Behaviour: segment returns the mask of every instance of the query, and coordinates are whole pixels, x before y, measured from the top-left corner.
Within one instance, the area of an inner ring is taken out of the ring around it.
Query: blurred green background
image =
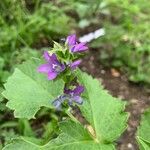
[[[3,84],[11,73],[16,65],[32,57],[40,57],[44,49],[49,49],[52,45],[52,40],[60,41],[60,39],[66,37],[68,34],[77,32],[79,36],[96,30],[97,29],[101,28],[105,29],[105,35],[89,43],[90,47],[96,49],[99,53],[98,59],[100,64],[102,64],[106,67],[114,67],[119,69],[123,72],[127,73],[129,80],[137,83],[141,82],[146,85],[150,84],[150,27],[150,0],[4,0],[0,2],[0,93],[3,89]],[[59,118],[56,113],[49,110],[42,109],[42,111],[37,115],[38,120],[44,123],[40,126],[36,126],[36,122],[32,120],[30,122],[24,119],[13,119],[12,112],[5,107],[6,101],[0,96],[0,120],[0,147],[5,144],[9,143],[10,139],[19,135],[27,136],[32,138],[37,141],[37,137],[41,137],[45,140],[39,141],[44,143],[58,134],[57,124],[59,119],[65,114],[59,114]]]

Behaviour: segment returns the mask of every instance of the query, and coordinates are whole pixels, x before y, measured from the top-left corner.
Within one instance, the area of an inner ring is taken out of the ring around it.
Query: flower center
[[[54,64],[53,63],[52,67],[57,73],[61,72],[62,68],[61,70],[61,66]]]

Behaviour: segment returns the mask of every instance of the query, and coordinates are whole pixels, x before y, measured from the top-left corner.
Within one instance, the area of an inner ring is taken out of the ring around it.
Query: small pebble
[[[113,68],[112,67],[111,72],[112,76],[116,77],[120,77],[120,72],[117,70]]]
[[[130,103],[131,102],[133,104],[137,104],[138,102],[138,100],[136,99],[131,99]]]
[[[131,126],[130,128],[129,126],[127,129],[128,132],[131,132],[132,130]]]
[[[133,145],[130,143],[128,143],[127,147],[132,150],[133,150]]]
[[[105,74],[105,70],[101,70],[101,74]]]

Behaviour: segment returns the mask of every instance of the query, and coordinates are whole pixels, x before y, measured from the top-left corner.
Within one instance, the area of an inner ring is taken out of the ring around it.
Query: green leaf
[[[30,124],[28,120],[26,119],[19,119],[18,121],[18,125],[19,133],[21,133],[21,135],[29,137],[35,137],[35,133],[34,133]]]
[[[41,64],[40,60],[35,59],[24,63],[16,69],[11,77],[9,77],[7,83],[3,86],[5,87],[5,91],[3,92],[3,96],[9,100],[7,104],[7,105],[10,109],[14,110],[14,113],[15,117],[22,118],[26,118],[30,119],[35,117],[35,115],[39,109],[43,106],[47,107],[51,107],[51,103],[54,98],[63,93],[64,83],[61,79],[54,81],[48,81],[45,75],[42,74],[37,72],[37,67]]]
[[[137,141],[139,145],[139,149],[142,150],[149,150],[150,148],[150,144],[139,138],[137,138]]]
[[[125,103],[122,101],[118,99],[113,97],[105,90],[103,88],[98,80],[94,79],[90,76],[80,71],[77,71],[77,74],[79,82],[85,87],[85,91],[83,95],[84,101],[82,106],[80,106],[82,113],[85,118],[92,126],[95,131],[96,137],[97,140],[102,143],[108,142],[112,142],[117,139],[126,128],[127,124],[128,114],[124,112],[123,111],[125,107]]]
[[[15,140],[4,148],[4,150],[13,150],[17,148],[23,150],[29,149],[34,150],[68,150],[66,149],[75,150],[79,150],[77,149],[86,150],[84,149],[91,150],[114,150],[115,148],[112,142],[117,139],[124,130],[125,130],[126,126],[127,117],[128,117],[127,113],[123,112],[125,105],[125,103],[113,97],[109,94],[103,88],[100,84],[98,80],[94,79],[90,76],[78,70],[76,75],[77,75],[80,82],[82,84],[85,86],[85,91],[83,95],[84,101],[83,105],[80,108],[85,118],[92,126],[95,132],[94,134],[88,130],[82,125],[78,122],[74,122],[70,120],[68,121],[64,121],[60,123],[60,128],[62,132],[57,138],[50,141],[44,145],[39,145],[35,143],[29,139],[23,137]],[[33,71],[32,66],[26,64],[21,67],[21,72],[23,69],[23,74],[27,75],[32,74],[30,77],[32,80],[29,82],[38,81],[36,85],[40,85],[40,90],[44,90],[41,87],[45,86],[46,83],[43,84],[44,81],[40,82],[41,77],[36,77],[36,75],[32,73]],[[5,86],[7,92],[10,94],[6,85],[10,82],[10,79],[14,76],[15,79],[17,83],[24,83],[21,81],[17,81],[17,80],[20,76],[17,75],[17,78],[13,75],[8,81],[8,82]],[[25,92],[29,93],[31,92],[27,92],[27,87]],[[38,94],[42,91],[38,90]],[[16,97],[19,99],[20,95]],[[18,89],[24,88],[23,86]],[[18,95],[13,93],[12,95]],[[46,87],[49,88],[48,84]],[[27,93],[22,93],[23,95]],[[51,85],[51,89],[53,89]],[[14,107],[17,108],[18,111],[18,107]],[[53,93],[54,91],[50,92]],[[33,78],[34,76],[34,81]]]
[[[62,133],[56,139],[52,140],[46,144],[42,146],[40,145],[38,145],[24,138],[14,140],[13,142],[3,148],[3,150],[24,150],[28,149],[33,150],[71,150],[93,150],[113,150],[115,149],[113,145],[111,144],[100,144],[93,140],[86,129],[80,124],[80,123],[69,120],[70,121],[65,121],[60,124],[60,128],[62,131]]]
[[[28,141],[24,138],[20,138],[20,140],[18,137],[16,140],[15,138],[12,142],[12,143],[6,145],[2,150],[28,150],[26,149],[31,150],[40,150],[40,146],[39,146],[35,144],[30,141]]]
[[[4,89],[0,87],[0,102],[4,100],[3,99],[2,93]]]
[[[140,122],[140,127],[138,128],[137,135],[137,140],[139,144],[141,150],[146,150],[150,149],[150,132],[149,134],[150,128],[150,109],[149,109],[142,115],[141,124]]]

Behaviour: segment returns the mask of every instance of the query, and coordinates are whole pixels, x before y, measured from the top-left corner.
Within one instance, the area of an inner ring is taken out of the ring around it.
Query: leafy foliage
[[[42,62],[37,59],[31,60],[16,68],[14,72],[5,85],[5,92],[2,86],[17,64],[29,59],[31,56],[38,57],[43,48],[51,45],[51,40],[59,40],[67,34],[71,29],[74,30],[74,27],[84,28],[92,25],[93,28],[87,28],[86,32],[93,30],[99,26],[104,27],[106,32],[105,36],[102,37],[91,44],[92,47],[101,48],[101,52],[100,59],[104,64],[122,68],[127,71],[131,80],[137,82],[141,81],[149,83],[150,66],[149,27],[149,12],[150,2],[147,0],[134,0],[131,2],[128,0],[77,0],[79,1],[71,0],[68,1],[64,0],[50,1],[34,0],[4,0],[0,2],[0,24],[1,28],[0,33],[1,41],[0,39],[0,149],[9,150],[19,149],[23,150],[30,149],[42,150],[67,149],[111,150],[115,149],[115,142],[125,129],[128,116],[124,111],[125,103],[113,97],[106,91],[102,87],[99,82],[81,71],[77,71],[71,79],[77,75],[79,82],[85,86],[85,91],[83,94],[84,103],[79,108],[85,120],[85,124],[80,123],[70,114],[71,119],[63,121],[66,116],[65,112],[55,112],[52,108],[51,103],[53,99],[62,94],[64,83],[60,77],[55,81],[51,81],[47,82],[45,76],[37,73],[36,68]],[[141,149],[144,150],[150,149],[150,141],[148,132],[149,126],[150,110],[144,113],[137,135],[137,140]],[[20,119],[14,119],[10,110],[5,106],[6,98],[8,99],[7,106],[14,111],[14,115]],[[63,76],[66,81],[69,81],[67,74],[67,71]],[[62,48],[60,44],[55,43],[56,49]],[[31,120],[21,118],[35,118],[35,114],[37,119]],[[58,128],[58,121],[62,121],[59,125],[60,131]],[[2,91],[5,98],[1,96]],[[107,62],[111,59],[111,64]],[[38,48],[38,51],[33,48]]]
[[[106,30],[106,34],[98,39],[92,43],[92,47],[98,47],[102,48],[100,58],[101,62],[108,66],[112,65],[114,67],[123,68],[122,71],[127,71],[129,75],[129,79],[135,82],[145,82],[150,83],[149,77],[150,71],[149,67],[150,63],[150,43],[148,39],[150,34],[149,29],[149,14],[150,0],[135,0],[131,2],[127,0],[122,1],[120,0],[106,1],[101,1],[101,5],[106,5],[101,9],[101,13],[103,16],[103,26]]]
[[[140,149],[141,150],[146,150],[150,149],[150,133],[149,135],[150,127],[150,109],[148,109],[143,115],[141,121],[139,129],[138,127],[137,138],[137,142],[139,143]]]
[[[59,126],[62,133],[55,139],[50,140],[47,144],[35,143],[32,139],[25,137],[14,139],[9,145],[5,146],[4,150],[12,150],[17,148],[21,148],[23,150],[28,148],[32,150],[37,149],[69,149],[91,149],[96,150],[100,149],[105,150],[111,150],[115,149],[113,143],[120,135],[124,131],[126,127],[126,123],[128,115],[123,112],[125,104],[108,94],[99,83],[100,82],[85,73],[77,70],[76,75],[78,76],[80,83],[85,86],[84,101],[83,106],[80,106],[81,112],[92,128],[93,132],[86,128],[76,120],[72,120],[66,121],[61,122]],[[49,81],[48,83],[46,77],[40,74],[37,74],[36,69],[39,64],[40,60],[33,60],[25,63],[17,68],[11,77],[10,77],[5,85],[5,90],[3,94],[9,101],[7,104],[7,106],[15,111],[15,116],[29,119],[34,117],[35,113],[38,111],[41,106],[51,107],[50,102],[54,98],[62,93],[62,89],[64,85],[60,78],[55,81]]]
[[[33,142],[28,141],[24,138],[14,140],[14,143],[9,144],[2,150],[12,150],[18,148],[24,150],[28,149],[35,150],[54,150],[58,149],[61,150],[66,149],[75,150],[79,149],[83,150],[85,149],[98,150],[100,149],[105,150],[112,150],[114,149],[113,145],[109,144],[105,145],[106,144],[99,144],[92,140],[86,129],[83,128],[79,123],[71,121],[65,121],[60,124],[60,129],[61,127],[62,133],[57,138],[42,146],[35,144],[31,143]]]
[[[87,120],[93,127],[96,133],[96,136],[99,141],[106,142],[111,142],[118,138],[122,132],[123,132],[126,127],[126,123],[128,115],[127,114],[123,112],[125,105],[125,103],[121,101],[120,101],[116,98],[113,97],[104,90],[102,86],[100,88],[99,81],[95,79],[91,79],[93,78],[82,72],[80,72],[79,71],[78,76],[80,83],[84,85],[86,89],[85,94],[84,92],[84,97],[86,100],[84,105],[80,107],[82,111],[84,116]],[[118,123],[119,121],[119,125]]]
[[[40,7],[37,8],[32,10],[28,9],[28,5],[31,6],[26,1],[22,0],[22,2],[6,0],[3,2],[1,2],[2,12],[2,21],[3,19],[2,25],[2,29],[0,33],[2,39],[0,45],[2,49],[9,49],[15,50],[13,49],[22,45],[27,46],[32,46],[30,45],[34,43],[32,42],[36,42],[38,38],[48,38],[51,36],[49,35],[54,36],[54,34],[63,35],[67,34],[69,29],[69,25],[67,26],[66,26],[69,20],[69,17],[65,15],[65,13],[60,9],[52,3],[40,3]],[[37,5],[33,3],[32,6],[37,7]],[[5,28],[9,25],[11,27],[7,28]],[[5,12],[7,8],[7,13],[5,13]],[[9,16],[10,14],[11,12],[11,16]],[[52,13],[47,13],[50,12]],[[16,24],[15,26],[13,25]]]
[[[1,56],[0,59],[0,78],[3,83],[8,77],[9,76],[9,72],[5,70],[3,70],[4,64],[5,66],[4,62],[5,62],[3,58]],[[1,82],[0,85],[1,87]]]
[[[7,83],[3,86],[5,86],[5,90],[3,94],[6,98],[10,100],[7,104],[8,107],[14,110],[15,110],[15,117],[26,118],[31,119],[29,118],[33,118],[36,113],[42,106],[51,107],[51,103],[53,99],[57,97],[59,94],[63,93],[63,90],[64,84],[62,80],[47,82],[46,77],[38,73],[37,72],[37,67],[40,62],[41,61],[35,60],[34,61],[30,61],[25,63],[19,67],[15,69],[15,71],[13,75],[9,78]]]
[[[0,56],[1,54],[0,60],[0,83],[4,83],[9,74],[8,71],[17,63],[15,62],[20,63],[20,61],[27,60],[27,56],[23,57],[25,53],[29,53],[25,50],[30,48],[30,54],[35,52],[31,47],[35,47],[40,49],[41,47],[50,45],[51,38],[52,39],[58,39],[58,36],[62,36],[66,35],[69,31],[71,26],[72,26],[72,23],[75,23],[72,18],[67,15],[66,14],[64,10],[65,9],[61,9],[56,5],[55,5],[51,2],[49,3],[38,0],[39,1],[28,1],[22,0],[18,1],[14,0],[5,0],[0,2],[0,24],[1,28],[0,33],[1,40],[0,41]],[[18,57],[13,57],[17,54],[21,52],[23,52],[22,59],[18,59]],[[40,41],[41,44],[36,44]],[[1,63],[3,63],[2,67]],[[69,24],[67,23],[70,22]]]

